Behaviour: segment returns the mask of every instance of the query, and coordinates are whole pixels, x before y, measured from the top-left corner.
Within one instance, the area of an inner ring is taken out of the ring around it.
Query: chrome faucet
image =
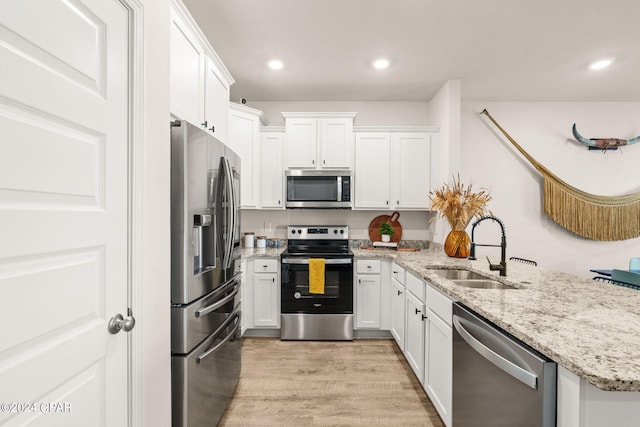
[[[487,256],[489,264],[489,269],[492,271],[499,271],[500,276],[507,276],[506,251],[506,237],[504,223],[498,218],[491,215],[487,215],[480,218],[472,224],[470,251],[469,260],[476,260],[475,251],[476,246],[495,247],[501,247],[501,260],[500,264],[492,264]],[[497,222],[500,226],[502,234],[500,245],[482,244],[476,244],[474,241],[474,232],[475,228],[478,224],[487,219],[491,219]]]

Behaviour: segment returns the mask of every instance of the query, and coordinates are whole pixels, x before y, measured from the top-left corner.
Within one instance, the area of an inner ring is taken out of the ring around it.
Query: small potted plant
[[[380,227],[378,234],[380,234],[383,242],[390,242],[391,237],[395,234],[395,230],[393,226],[388,222],[384,222]]]

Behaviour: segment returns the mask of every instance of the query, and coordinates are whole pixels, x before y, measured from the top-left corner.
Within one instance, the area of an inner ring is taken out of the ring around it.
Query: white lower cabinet
[[[404,353],[407,361],[413,370],[418,379],[424,378],[424,337],[425,323],[423,318],[424,308],[424,303],[409,291],[407,289],[406,296],[406,323],[405,346]]]
[[[372,328],[379,329],[381,322],[381,295],[380,260],[359,260],[356,261],[355,311],[356,329],[367,328]]]
[[[424,338],[425,367],[423,385],[430,399],[446,426],[451,426],[452,391],[452,300],[427,283],[426,290],[427,320]]]
[[[405,347],[405,294],[406,292],[404,284],[402,283],[394,277],[391,278],[391,293],[390,300],[391,304],[390,311],[390,331],[395,340],[401,350],[404,351]],[[392,269],[394,268],[395,264],[393,264]]]
[[[252,327],[258,328],[263,327],[278,328],[280,319],[279,310],[280,300],[280,283],[278,275],[278,259],[268,259],[258,258],[253,260],[252,288]]]

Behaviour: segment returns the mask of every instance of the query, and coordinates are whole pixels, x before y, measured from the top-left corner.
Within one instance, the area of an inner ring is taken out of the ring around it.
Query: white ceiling
[[[231,90],[232,101],[243,97],[250,101],[428,101],[447,79],[461,79],[463,100],[498,101],[640,101],[640,2],[635,0],[183,0],[218,54],[236,81]],[[603,57],[615,57],[614,65],[597,73],[587,69],[588,63]],[[378,56],[388,56],[392,65],[384,71],[371,69],[370,62]],[[266,68],[266,60],[276,56],[285,62],[284,70],[275,72]]]

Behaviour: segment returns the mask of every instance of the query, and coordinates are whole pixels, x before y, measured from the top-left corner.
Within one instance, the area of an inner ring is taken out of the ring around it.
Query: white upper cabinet
[[[205,115],[204,126],[220,140],[226,143],[227,135],[229,103],[229,87],[222,78],[215,61],[208,57],[206,59],[205,82],[205,106],[204,111]]]
[[[261,133],[260,140],[260,203],[262,208],[277,209],[284,209],[284,179],[283,160],[284,130],[280,131],[266,131],[266,129]]]
[[[255,209],[259,207],[260,177],[260,126],[267,124],[266,118],[261,111],[235,103],[230,103],[229,136],[228,134],[227,145],[241,157],[241,208]]]
[[[205,60],[204,51],[193,31],[182,18],[176,10],[172,10],[171,17],[170,48],[170,89],[171,111],[175,116],[188,121],[199,126],[204,120],[204,68]]]
[[[388,209],[390,205],[390,140],[390,135],[385,133],[364,133],[355,135],[355,184],[354,188],[355,208],[374,209]]]
[[[427,133],[398,133],[392,135],[393,171],[393,206],[397,209],[429,209],[428,193],[430,189],[432,170],[434,166],[432,150],[436,145],[431,143],[432,135]]]
[[[304,113],[286,112],[282,114],[285,119],[285,140],[286,168],[305,168],[309,169],[324,168],[351,168],[353,163],[352,157],[353,147],[353,123],[356,113]]]
[[[428,193],[432,182],[436,182],[437,172],[437,130],[423,127],[414,128],[410,131],[402,131],[402,127],[388,129],[380,128],[375,131],[355,132],[355,184],[354,209],[392,209],[396,210],[429,209]]]
[[[170,43],[170,94],[171,114],[180,119],[186,120],[195,125],[205,128],[222,141],[226,141],[228,121],[229,87],[235,82],[226,68],[181,1],[172,0]]]

